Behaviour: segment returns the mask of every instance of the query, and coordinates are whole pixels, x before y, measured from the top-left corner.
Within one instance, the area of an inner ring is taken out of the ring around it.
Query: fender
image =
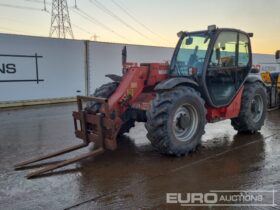
[[[104,75],[115,82],[120,83],[122,79],[122,76],[117,75],[113,74],[106,74],[108,75]]]
[[[258,74],[250,74],[250,72],[246,79],[245,83],[248,83],[261,82],[264,86],[265,84],[262,79],[260,75]]]
[[[153,88],[157,91],[160,90],[166,90],[171,89],[179,85],[184,84],[190,84],[194,86],[199,86],[198,83],[197,83],[193,80],[189,78],[183,77],[172,77],[174,78],[170,78],[166,80],[162,81],[155,86],[157,87]]]

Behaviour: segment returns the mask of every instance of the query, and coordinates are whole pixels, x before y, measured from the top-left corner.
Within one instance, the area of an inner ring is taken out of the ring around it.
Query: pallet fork
[[[79,149],[84,148],[88,146],[90,142],[94,143],[95,149],[92,151],[70,159],[62,161],[58,163],[51,165],[47,166],[43,168],[27,174],[26,178],[32,178],[41,175],[46,172],[51,171],[90,157],[96,156],[103,153],[107,149],[111,150],[115,150],[117,146],[116,139],[117,135],[121,122],[118,118],[112,120],[109,112],[109,108],[107,99],[102,98],[81,96],[77,96],[78,111],[74,111],[72,115],[74,120],[75,133],[76,137],[82,139],[83,143],[58,151],[42,156],[25,161],[15,165],[15,169],[18,170],[23,169],[32,163],[47,159],[75,151]],[[93,101],[101,104],[103,112],[99,113],[90,113],[86,111],[83,107],[83,103],[88,101]]]

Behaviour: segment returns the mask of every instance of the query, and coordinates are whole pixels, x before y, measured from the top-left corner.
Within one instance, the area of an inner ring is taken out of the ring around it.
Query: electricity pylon
[[[52,3],[52,9],[51,24],[49,36],[52,37],[57,36],[55,37],[61,38],[65,38],[69,37],[73,39],[74,39],[74,37],[72,29],[71,24],[68,7],[67,2],[67,0],[53,0]]]

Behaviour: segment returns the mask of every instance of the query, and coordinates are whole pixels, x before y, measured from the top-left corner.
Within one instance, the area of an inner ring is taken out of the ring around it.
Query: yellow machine
[[[266,71],[262,71],[261,74],[262,79],[266,85],[267,87],[268,101],[268,105],[269,109],[275,109],[280,107],[280,72],[278,71],[274,72]],[[280,62],[279,62],[280,58],[280,51],[279,49],[276,53],[275,57],[277,62],[279,63],[279,66],[280,66]]]
[[[267,71],[268,72],[262,72],[261,75],[262,79],[265,83],[266,84],[270,86],[274,84],[272,84],[273,82],[274,79],[276,83],[277,84],[275,84],[277,88],[278,92],[280,92],[280,73],[274,73],[274,74]]]

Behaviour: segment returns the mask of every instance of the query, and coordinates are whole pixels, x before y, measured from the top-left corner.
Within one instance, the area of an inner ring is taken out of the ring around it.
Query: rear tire
[[[147,113],[147,121],[145,125],[148,132],[147,137],[151,142],[152,146],[157,149],[160,153],[164,154],[180,156],[195,150],[200,143],[202,135],[205,133],[204,129],[206,122],[206,110],[204,106],[205,103],[198,92],[191,87],[179,86],[171,90],[163,92],[157,94],[156,98],[152,102],[151,108]]]
[[[244,91],[242,96],[241,103],[240,113],[238,117],[231,120],[231,123],[234,129],[241,133],[254,133],[261,129],[264,124],[264,121],[266,117],[267,109],[267,101],[266,90],[264,86],[259,82],[254,82],[256,83],[248,83],[244,85]]]
[[[114,93],[118,86],[118,83],[116,82],[112,82],[103,85],[95,90],[94,94],[92,94],[92,96],[106,98],[108,98]],[[124,113],[122,119],[123,117],[123,123],[118,133],[118,136],[120,136],[127,132],[129,132],[130,128],[134,127],[135,123],[135,119],[130,118],[129,114]],[[98,112],[100,107],[100,103],[94,102],[88,102],[86,109],[90,112],[94,112],[94,113]]]

